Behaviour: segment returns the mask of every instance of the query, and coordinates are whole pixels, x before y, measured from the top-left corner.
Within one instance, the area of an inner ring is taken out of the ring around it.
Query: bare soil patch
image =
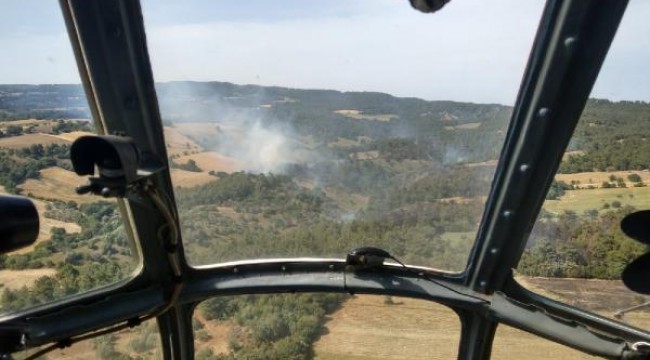
[[[210,336],[210,339],[200,339],[196,336],[195,339],[196,352],[197,352],[205,348],[211,348],[214,355],[223,354],[227,354],[230,352],[228,344],[228,337],[233,327],[229,322],[223,322],[214,320],[210,321],[206,320],[201,311],[195,311],[194,316],[194,321],[199,320],[204,326],[203,330],[207,332]]]
[[[223,215],[231,219],[236,220],[240,219],[242,215],[235,210],[234,208],[230,207],[217,207],[218,212]]]

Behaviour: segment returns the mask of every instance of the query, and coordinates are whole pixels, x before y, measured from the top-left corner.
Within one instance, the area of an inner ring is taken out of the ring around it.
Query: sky
[[[189,80],[202,81],[227,81],[239,84],[272,85],[299,88],[322,88],[346,91],[377,91],[399,96],[418,97],[430,100],[449,100],[513,105],[544,4],[542,0],[453,0],[438,13],[424,14],[413,10],[406,0],[339,0],[317,1],[288,0],[275,2],[264,0],[235,1],[215,0],[143,0],[143,11],[155,81]],[[0,24],[0,83],[80,83],[78,74],[57,1],[28,0],[17,2],[0,2],[3,20]],[[650,22],[650,1],[632,0],[591,97],[650,101],[650,71],[645,64],[650,63]]]

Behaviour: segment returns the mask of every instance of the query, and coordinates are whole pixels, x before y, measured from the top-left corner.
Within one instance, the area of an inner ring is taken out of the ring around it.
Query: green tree
[[[637,174],[636,173],[632,173],[627,176],[627,178],[630,182],[637,183],[642,182],[642,178]]]

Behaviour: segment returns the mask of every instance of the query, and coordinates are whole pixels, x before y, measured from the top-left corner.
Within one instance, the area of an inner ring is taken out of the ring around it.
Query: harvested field
[[[483,162],[473,163],[469,163],[465,165],[468,167],[496,167],[498,164],[498,160],[494,159],[496,160],[490,160]]]
[[[18,149],[28,147],[32,145],[40,144],[44,145],[59,144],[70,144],[70,141],[63,139],[53,135],[38,133],[40,134],[27,134],[16,136],[4,138],[0,138],[0,148]]]
[[[40,171],[40,179],[29,179],[23,184],[19,186],[23,194],[37,199],[46,200],[74,201],[78,203],[90,203],[98,200],[96,197],[88,195],[84,196],[76,194],[75,190],[77,186],[85,183],[85,179],[76,175],[74,172],[68,171],[58,167],[50,167]]]
[[[372,151],[358,152],[351,154],[350,155],[351,158],[358,160],[371,160],[378,159],[379,157],[379,151],[373,150]]]
[[[501,324],[497,328],[493,344],[491,358],[492,360],[529,359],[549,360],[550,359],[575,359],[579,360],[586,359],[603,359],[579,351],[571,348],[539,337],[521,330],[506,325]]]
[[[453,197],[437,199],[437,202],[443,203],[454,204],[466,204],[474,202],[479,201],[485,204],[487,200],[487,196],[471,197],[460,197],[456,196],[458,197]]]
[[[636,174],[640,176],[644,184],[650,184],[650,171],[645,170],[643,171],[626,171],[604,172],[588,172],[568,174],[556,174],[555,179],[558,181],[563,181],[568,184],[572,184],[572,181],[577,182],[574,186],[581,188],[593,187],[598,188],[602,187],[603,182],[611,182],[610,177],[612,176],[623,179],[628,187],[632,187],[634,183],[630,181],[627,177],[632,174]]]
[[[0,270],[0,282],[3,286],[3,288],[14,289],[22,288],[24,286],[31,286],[32,283],[42,276],[54,276],[56,273],[56,269],[46,268],[40,269],[12,270]]]
[[[391,297],[393,304],[386,304],[387,298],[383,296],[360,295],[346,301],[340,310],[332,314],[331,319],[325,323],[326,332],[314,345],[317,360],[328,360],[351,359],[355,360],[404,359],[451,359],[457,356],[461,325],[458,316],[448,308],[428,301],[403,298]]]
[[[227,156],[225,156],[213,151],[208,151],[179,157],[174,162],[181,164],[187,163],[191,159],[195,161],[200,169],[206,172],[210,171],[230,173],[245,170],[245,164],[238,160]]]
[[[457,356],[461,327],[459,319],[455,313],[444,306],[423,300],[371,295],[358,295],[350,298],[335,312],[331,315],[324,325],[324,331],[313,347],[316,360],[382,360],[405,359],[452,359]],[[500,325],[497,330],[492,351],[492,359],[528,359],[537,360],[560,359],[594,359],[594,357],[553,342],[505,325]],[[586,282],[581,279],[554,279],[517,277],[518,281],[534,291],[541,290],[556,292],[574,288],[580,291],[579,295],[586,298],[598,292],[607,293],[609,297],[615,297],[620,288],[616,281],[587,281],[587,285],[581,285]],[[204,325],[197,326],[195,344],[197,351],[210,347],[215,355],[229,353],[228,342],[232,326],[229,321],[207,321],[200,311],[196,311],[193,317]],[[54,352],[54,356],[65,359],[94,358],[97,354],[90,342],[82,342],[70,348]],[[117,334],[115,349],[135,356],[130,344],[131,340],[140,336],[139,327]],[[634,313],[629,315],[634,321],[641,320],[650,325],[650,313]],[[151,354],[155,356],[155,348]]]
[[[614,319],[645,330],[650,330],[650,306],[626,313],[621,318],[617,318],[613,315],[619,311],[648,302],[650,297],[642,296],[627,289],[620,280],[578,279],[566,279],[518,276],[516,281],[526,288],[549,298],[563,302],[573,306],[587,310],[608,318]]]
[[[546,200],[544,204],[544,209],[555,214],[559,214],[567,210],[574,211],[580,214],[587,210],[604,210],[605,204],[609,204],[610,210],[613,202],[618,201],[623,206],[629,205],[641,209],[650,208],[650,187],[644,187],[620,188],[607,188],[574,190],[570,190],[557,200]]]
[[[168,156],[181,155],[185,153],[199,152],[203,151],[203,148],[190,138],[182,134],[179,130],[174,127],[164,126],[164,133],[167,149]]]
[[[48,354],[48,358],[55,359],[71,360],[92,359],[100,358],[97,347],[97,343],[108,343],[109,339],[113,339],[113,345],[115,350],[122,354],[126,354],[129,358],[144,359],[162,359],[160,338],[158,332],[154,332],[150,334],[150,343],[154,347],[144,352],[138,352],[134,350],[131,342],[136,339],[142,341],[144,326],[149,330],[157,327],[154,320],[149,320],[134,328],[130,328],[111,334],[101,336],[95,340],[91,339],[75,343],[72,346],[61,349],[57,349]],[[18,360],[34,353],[39,349],[14,354]]]
[[[338,139],[337,137],[337,141],[328,143],[327,146],[330,147],[346,148],[358,146],[361,144],[359,142],[351,139],[343,138],[339,137]]]
[[[197,141],[204,138],[209,137],[214,137],[219,135],[221,131],[219,124],[212,122],[185,122],[181,123],[175,123],[173,127],[181,134]]]
[[[454,126],[445,126],[444,129],[447,130],[470,130],[477,129],[481,126],[481,122],[472,122],[470,123],[466,123]]]
[[[580,279],[531,277],[517,276],[516,281],[526,288],[549,298],[563,302],[573,306],[597,313],[605,317],[616,319],[613,315],[618,311],[632,307],[650,301],[650,297],[642,296],[627,289],[620,280]],[[650,306],[632,312],[626,313],[623,318],[618,320],[643,329],[650,330]]]
[[[574,306],[610,316],[616,311],[636,305],[639,305],[642,301],[639,294],[629,291],[620,280],[581,279],[569,278],[556,278],[530,277],[518,276],[516,279],[522,286],[548,297],[567,303]]]
[[[199,186],[218,179],[214,176],[210,175],[206,172],[195,172],[179,169],[171,169],[171,175],[172,181],[175,187],[181,187],[185,188]]]
[[[343,109],[334,111],[334,113],[350,118],[358,120],[363,120],[384,122],[388,122],[395,119],[399,119],[399,116],[392,114],[371,114],[373,115],[365,114],[361,110]]]
[[[481,122],[469,122],[471,123],[466,123],[459,125],[455,126],[456,129],[477,129],[481,126]]]
[[[62,133],[57,135],[53,135],[61,139],[66,140],[70,142],[74,142],[76,140],[80,137],[90,135],[97,135],[95,134],[90,132],[80,131],[75,131],[67,133]]]
[[[341,309],[333,314],[326,324],[326,331],[314,346],[317,360],[370,359],[439,359],[456,358],[459,330],[458,317],[443,306],[419,300],[391,298],[398,305],[385,305],[383,296],[357,296],[344,303]],[[626,290],[619,281],[605,280],[561,279],[516,277],[520,283],[531,290],[552,298],[584,307],[592,311],[596,310],[606,317],[622,307],[643,301],[638,295]],[[595,357],[508,326],[499,325],[493,347],[492,359],[594,359]],[[624,319],[631,325],[650,330],[650,309],[627,314]]]

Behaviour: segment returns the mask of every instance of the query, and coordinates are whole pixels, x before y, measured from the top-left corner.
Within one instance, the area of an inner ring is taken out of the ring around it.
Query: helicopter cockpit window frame
[[[645,356],[650,333],[549,299],[525,289],[514,281],[512,269],[516,267],[536,218],[625,11],[628,1],[550,1],[546,4],[520,89],[474,247],[465,272],[450,274],[423,267],[384,263],[392,255],[375,248],[357,249],[336,259],[294,258],[237,261],[213,266],[191,267],[185,257],[170,172],[165,168],[148,173],[137,191],[125,194],[133,229],[142,252],[142,271],[127,282],[62,301],[4,316],[0,321],[0,352],[11,353],[27,348],[45,346],[37,355],[101,334],[135,326],[147,320],[156,318],[161,335],[163,358],[168,359],[194,358],[192,315],[195,307],[202,301],[216,296],[288,293],[342,293],[399,296],[428,300],[450,307],[460,316],[462,327],[458,352],[458,359],[489,359],[496,327],[502,323],[596,356],[617,359]],[[115,0],[107,1],[60,0],[61,6],[95,124],[100,133],[125,135],[134,141],[145,164],[167,164],[167,152],[147,45],[142,10],[138,1]]]

